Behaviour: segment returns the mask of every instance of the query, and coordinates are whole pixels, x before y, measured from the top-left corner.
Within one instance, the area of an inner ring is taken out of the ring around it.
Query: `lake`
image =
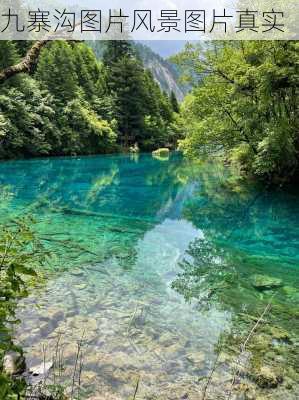
[[[25,160],[0,163],[0,216],[2,223],[9,218],[32,214],[35,220],[34,227],[46,249],[52,254],[46,267],[47,279],[27,298],[19,304],[18,317],[22,320],[16,331],[16,340],[25,350],[29,366],[38,364],[45,358],[50,361],[58,348],[64,367],[60,372],[70,380],[77,352],[77,342],[82,339],[83,350],[81,396],[86,399],[132,399],[137,388],[137,399],[199,399],[206,389],[205,399],[298,399],[299,267],[299,209],[298,192],[269,191],[262,187],[239,179],[236,172],[216,161],[188,161],[178,154],[172,154],[169,159],[154,158],[148,154]],[[248,338],[240,363],[240,347]],[[213,372],[207,388],[207,377]]]

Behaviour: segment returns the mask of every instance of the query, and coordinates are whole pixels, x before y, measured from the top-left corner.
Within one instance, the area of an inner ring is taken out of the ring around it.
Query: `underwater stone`
[[[78,290],[85,290],[88,286],[87,284],[83,283],[82,284],[78,284],[74,285],[74,289],[75,288]]]
[[[48,309],[47,307],[46,313],[40,314],[39,317],[41,321],[48,321],[46,322],[52,321],[53,323],[57,323],[62,320],[64,319],[64,312],[61,310],[55,307],[49,307]]]
[[[97,374],[93,371],[89,370],[87,371],[83,371],[82,374],[82,378],[83,382],[87,382],[88,384],[92,383],[96,380],[97,376]]]
[[[167,347],[172,346],[172,345],[177,343],[177,337],[173,335],[172,334],[167,332],[161,335],[159,341],[160,342],[162,346]]]
[[[290,378],[286,378],[285,381],[285,386],[287,390],[291,390],[293,387],[293,382]]]
[[[289,286],[285,286],[284,289],[283,289],[286,295],[289,296],[297,295],[298,293],[297,289],[295,287]]]
[[[71,275],[78,276],[80,276],[84,275],[84,271],[79,269],[75,269],[70,271]]]
[[[265,275],[256,274],[255,276],[254,274],[251,280],[253,287],[260,291],[267,290],[275,289],[280,287],[283,286],[282,280],[277,278],[272,277]]]
[[[42,376],[44,377],[48,375],[53,366],[53,362],[45,362],[33,367],[29,369],[30,374],[34,375],[35,376]]]
[[[186,359],[193,364],[198,365],[204,363],[205,359],[205,354],[202,352],[199,352],[195,353],[191,353],[186,356]]]
[[[291,339],[288,332],[282,328],[274,327],[270,327],[270,331],[273,338],[280,341],[291,342]]]
[[[3,359],[3,370],[6,374],[10,375],[14,375],[23,373],[26,369],[26,365],[25,358],[20,354],[17,352],[11,351],[6,353]]]
[[[276,373],[271,367],[267,366],[262,366],[259,371],[256,372],[254,378],[259,387],[264,388],[273,388],[277,387],[279,383],[280,383],[284,380],[283,379],[281,375]]]

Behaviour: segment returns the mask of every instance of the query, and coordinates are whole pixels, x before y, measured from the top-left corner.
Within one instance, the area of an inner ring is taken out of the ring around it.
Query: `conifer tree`
[[[64,103],[75,98],[78,90],[78,77],[76,71],[75,60],[72,48],[69,44],[63,41],[56,41],[51,43],[43,50],[39,60],[36,75],[37,79],[42,82],[45,87],[50,91],[59,102]]]
[[[179,113],[179,104],[175,94],[173,91],[171,91],[170,100],[172,107],[172,108],[175,113]]]

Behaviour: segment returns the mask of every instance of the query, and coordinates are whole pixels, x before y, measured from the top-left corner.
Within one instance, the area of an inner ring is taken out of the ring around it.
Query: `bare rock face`
[[[26,364],[25,359],[20,353],[13,351],[11,351],[6,353],[3,359],[3,370],[6,374],[11,375],[15,375],[22,374],[26,369]]]

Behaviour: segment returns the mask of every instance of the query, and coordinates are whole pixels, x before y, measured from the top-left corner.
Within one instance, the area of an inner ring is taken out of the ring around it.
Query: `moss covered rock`
[[[2,367],[4,372],[9,375],[15,375],[23,373],[26,369],[26,364],[25,359],[22,354],[19,353],[14,351],[8,351],[4,356],[3,361],[3,365]]]
[[[169,157],[170,150],[167,148],[160,148],[152,152],[153,157],[154,156],[163,157]]]
[[[283,380],[282,375],[275,370],[269,366],[263,366],[254,372],[254,379],[258,386],[262,388],[274,388],[278,386],[278,384],[282,383]]]
[[[270,333],[273,338],[277,340],[287,342],[291,342],[291,340],[290,336],[288,332],[282,328],[278,327],[270,327]]]
[[[251,281],[253,287],[260,291],[269,290],[275,289],[280,287],[284,285],[283,284],[281,279],[265,275],[257,274],[252,276]]]

